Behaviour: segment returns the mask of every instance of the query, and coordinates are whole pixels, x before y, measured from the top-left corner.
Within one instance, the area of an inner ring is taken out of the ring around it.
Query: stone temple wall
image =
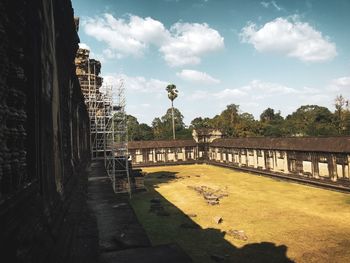
[[[88,116],[76,74],[74,62],[79,40],[74,22],[72,6],[70,0],[2,0],[0,4],[0,174],[0,256],[8,262],[46,262],[57,246],[66,220],[65,216],[70,208],[71,198],[78,184],[79,175],[89,157],[89,125]]]

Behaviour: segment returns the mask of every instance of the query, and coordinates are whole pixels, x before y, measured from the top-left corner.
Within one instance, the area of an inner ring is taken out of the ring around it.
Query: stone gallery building
[[[349,169],[350,155],[350,137],[302,137],[280,138],[240,138],[224,139],[218,131],[208,129],[206,134],[202,131],[193,133],[194,140],[148,141],[129,143],[129,150],[132,160],[133,166],[148,166],[193,163],[205,163],[224,166],[264,174],[320,184],[335,185],[345,189],[349,189],[350,185],[349,177],[350,173]]]
[[[266,172],[304,177],[335,182],[339,182],[340,184],[349,185],[350,138],[350,137],[296,137],[292,138],[246,138],[224,139],[215,140],[209,147],[209,161],[212,163],[226,164],[228,166],[244,168]]]
[[[139,141],[129,142],[128,146],[132,161],[133,166],[144,166],[176,164],[191,163],[196,163],[198,158],[198,154],[197,143],[193,140],[165,140],[161,141]]]

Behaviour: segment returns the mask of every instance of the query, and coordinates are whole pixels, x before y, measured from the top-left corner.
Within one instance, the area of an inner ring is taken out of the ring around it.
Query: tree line
[[[326,107],[315,105],[303,105],[291,114],[284,118],[279,111],[269,108],[265,109],[260,115],[260,117],[257,121],[252,114],[245,112],[241,112],[239,105],[235,104],[227,105],[225,110],[212,118],[204,117],[198,117],[192,120],[188,128],[183,121],[184,117],[178,109],[174,107],[174,116],[176,139],[192,139],[192,129],[208,128],[212,128],[221,130],[225,137],[261,137],[265,136],[274,137],[307,136],[329,136],[350,135],[350,113],[349,100],[345,99],[342,95],[338,95],[334,101],[335,111],[333,112]],[[173,135],[172,130],[172,108],[169,108],[163,116],[155,118],[150,126],[144,123],[139,123],[136,117],[127,114],[128,132],[129,141],[150,140],[165,140],[172,139]]]

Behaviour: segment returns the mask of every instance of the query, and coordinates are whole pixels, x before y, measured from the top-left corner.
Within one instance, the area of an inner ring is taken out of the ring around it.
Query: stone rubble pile
[[[242,230],[230,230],[226,232],[226,234],[233,237],[233,238],[241,240],[246,241],[248,238],[244,231]]]
[[[228,194],[226,191],[219,189],[216,190],[206,186],[186,186],[190,189],[194,190],[198,193],[201,194],[206,201],[209,205],[218,205],[221,199],[228,196]]]

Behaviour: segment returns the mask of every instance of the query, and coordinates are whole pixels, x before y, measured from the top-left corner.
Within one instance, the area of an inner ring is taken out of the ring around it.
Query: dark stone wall
[[[75,71],[74,60],[79,40],[73,18],[73,11],[70,0],[2,0],[0,4],[0,175],[0,255],[4,262],[47,262],[62,238],[61,230],[66,228],[66,218],[83,169],[89,159],[89,126],[88,115]]]

